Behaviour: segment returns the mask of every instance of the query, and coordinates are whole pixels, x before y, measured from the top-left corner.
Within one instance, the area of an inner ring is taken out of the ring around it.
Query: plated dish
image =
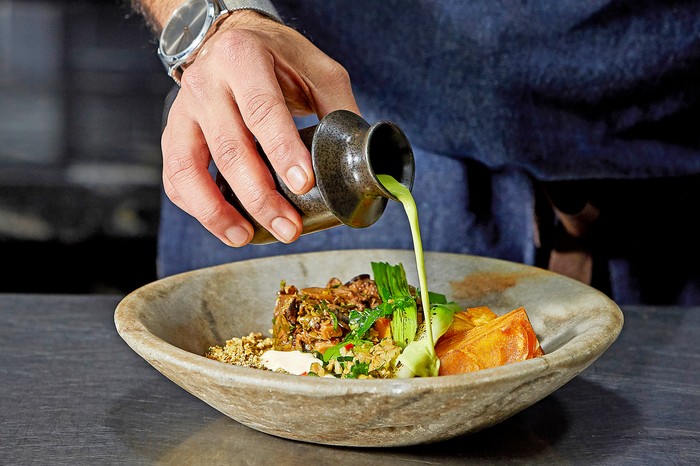
[[[330,278],[325,286],[298,288],[282,280],[272,318],[272,327],[267,336],[260,332],[230,339],[224,344],[211,346],[204,355],[209,358],[230,364],[305,376],[347,378],[357,379],[430,377],[470,372],[543,356],[542,350],[523,307],[499,316],[485,306],[464,309],[441,294],[422,290],[409,284],[402,264],[393,265],[383,262],[371,262],[372,275],[362,274],[344,282],[337,277]]]
[[[203,357],[207,348],[232,336],[268,329],[281,278],[300,287],[315,286],[334,276],[350,277],[366,273],[370,263],[376,260],[404,264],[409,282],[416,282],[413,251],[387,250],[351,250],[289,255],[240,262],[188,272],[151,283],[123,298],[115,312],[116,329],[129,346],[173,382],[236,421],[260,431],[285,438],[323,444],[367,447],[411,445],[438,441],[486,428],[524,409],[548,395],[587,368],[616,340],[624,321],[619,307],[603,294],[574,280],[540,269],[510,262],[458,254],[426,253],[425,259],[431,291],[441,293],[463,307],[488,306],[499,315],[524,306],[545,354],[535,359],[465,374],[409,379],[343,379],[295,376],[224,364]]]

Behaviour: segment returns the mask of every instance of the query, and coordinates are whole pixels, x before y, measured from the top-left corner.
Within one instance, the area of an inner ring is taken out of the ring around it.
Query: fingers
[[[229,101],[219,107],[211,105],[218,110],[213,113],[208,113],[203,121],[203,133],[213,159],[218,169],[230,185],[234,193],[248,213],[252,217],[279,240],[286,243],[296,240],[302,232],[302,220],[295,208],[278,192],[273,178],[266,164],[257,151],[253,137],[246,127],[239,113],[235,102]],[[294,135],[299,138],[297,131]]]
[[[249,222],[227,202],[223,198],[211,176],[208,171],[209,153],[206,143],[196,124],[190,119],[182,117],[167,125],[162,135],[163,163],[163,183],[165,192],[174,204],[200,221],[203,226],[227,245],[236,247],[246,245],[253,236],[253,229]],[[177,101],[171,110],[172,114],[177,114]]]
[[[258,41],[256,36],[245,31],[234,31],[219,43],[219,48],[228,60],[218,62],[226,68],[231,76],[229,83],[243,123],[259,142],[272,166],[288,188],[296,194],[304,194],[314,185],[314,176],[309,152],[300,139],[295,123],[289,110],[275,71],[275,63],[272,54]]]
[[[252,217],[280,241],[287,243],[297,240],[302,230],[302,220],[295,208],[278,192],[268,168],[256,149],[253,136],[244,123],[237,105],[226,85],[216,81],[210,67],[191,67],[183,76],[181,88],[168,116],[168,123],[163,135],[164,175],[172,189],[169,194],[174,203],[178,201],[183,209],[195,217],[210,231],[225,243],[240,246],[246,244],[252,236],[252,227],[239,212],[226,202],[206,169],[210,156],[233,190],[234,194]],[[308,159],[308,152],[299,139],[298,132],[294,126],[293,134]]]

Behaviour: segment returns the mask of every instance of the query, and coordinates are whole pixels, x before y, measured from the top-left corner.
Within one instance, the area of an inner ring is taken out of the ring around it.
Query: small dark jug
[[[359,116],[349,111],[340,110],[328,114],[316,125],[299,131],[302,140],[310,152],[317,185],[304,195],[293,194],[284,184],[270,166],[278,191],[296,207],[303,220],[303,235],[341,225],[346,225],[356,228],[368,227],[377,221],[384,212],[389,199],[397,200],[376,178],[377,174],[390,175],[410,190],[414,183],[415,165],[412,149],[406,136],[398,126],[391,122],[381,121],[371,126]],[[236,198],[231,188],[221,174],[217,172],[216,181],[225,199],[250,221],[254,228],[254,235],[251,243],[260,244],[273,242],[277,239],[251,217]],[[267,162],[267,158],[258,143],[259,152]]]
[[[274,171],[259,144],[256,148],[270,168],[278,190],[299,212],[303,221],[303,235],[344,224],[356,228],[368,227],[377,221],[384,212],[389,199],[397,200],[376,178],[377,174],[390,175],[410,190],[414,186],[415,164],[411,145],[402,130],[393,122],[381,121],[370,126],[363,118],[349,111],[339,110],[326,115],[317,125],[299,131],[302,140],[311,153],[316,185],[306,194],[300,196],[290,192]],[[217,171],[216,182],[225,199],[250,221],[254,229],[254,236],[250,243],[259,244],[275,242],[276,238],[258,223],[242,206],[221,174]],[[164,128],[172,104],[178,93],[180,86],[174,86],[165,99],[162,124]]]

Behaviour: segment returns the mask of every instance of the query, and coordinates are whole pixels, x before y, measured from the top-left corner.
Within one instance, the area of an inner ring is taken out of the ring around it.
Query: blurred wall
[[[6,278],[0,279],[0,291],[77,292],[122,292],[154,277],[155,239],[157,229],[160,185],[160,126],[163,100],[172,83],[157,58],[155,41],[140,17],[131,13],[128,0],[58,1],[0,0],[0,259]]]

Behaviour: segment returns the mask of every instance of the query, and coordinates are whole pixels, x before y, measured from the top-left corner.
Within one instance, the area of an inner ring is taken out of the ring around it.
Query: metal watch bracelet
[[[220,0],[225,5],[227,10],[230,12],[241,10],[252,10],[269,17],[281,23],[283,22],[272,2],[268,0]]]

